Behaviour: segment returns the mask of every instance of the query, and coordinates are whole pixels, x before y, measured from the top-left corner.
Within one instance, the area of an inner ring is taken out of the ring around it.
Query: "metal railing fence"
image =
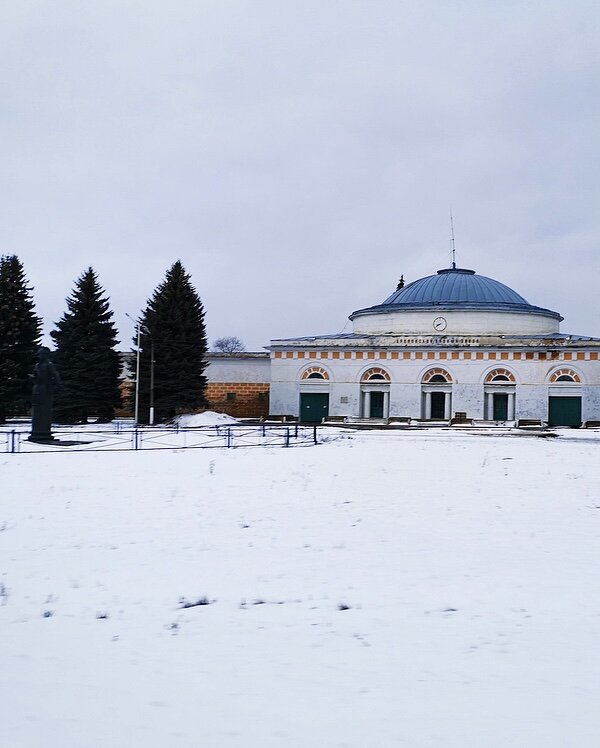
[[[282,447],[310,446],[318,443],[317,426],[257,424],[236,424],[190,427],[167,426],[161,427],[124,427],[120,422],[115,422],[113,430],[78,427],[59,427],[53,430],[53,442],[29,442],[29,430],[15,429],[5,431],[5,452],[28,454],[45,452],[122,451],[157,450],[166,449],[174,450],[207,448]]]

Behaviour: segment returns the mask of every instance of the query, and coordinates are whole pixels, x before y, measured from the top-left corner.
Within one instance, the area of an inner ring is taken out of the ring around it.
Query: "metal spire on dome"
[[[452,269],[456,269],[456,260],[455,241],[454,230],[453,219],[452,208],[450,211],[451,236],[452,258]]]

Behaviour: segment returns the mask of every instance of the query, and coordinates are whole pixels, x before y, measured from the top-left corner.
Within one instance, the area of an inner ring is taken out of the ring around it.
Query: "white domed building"
[[[318,423],[328,416],[379,420],[392,418],[447,422],[453,417],[503,423],[534,419],[558,426],[577,426],[590,421],[600,421],[600,339],[560,333],[561,315],[554,311],[529,304],[521,295],[497,281],[454,266],[404,286],[401,281],[397,290],[381,303],[352,313],[353,333],[277,340],[271,341],[270,413],[296,415],[305,423]]]

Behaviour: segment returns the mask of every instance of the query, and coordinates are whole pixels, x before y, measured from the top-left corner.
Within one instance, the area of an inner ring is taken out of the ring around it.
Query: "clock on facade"
[[[444,317],[440,316],[433,319],[433,327],[435,331],[441,332],[445,330],[447,326],[447,321]]]

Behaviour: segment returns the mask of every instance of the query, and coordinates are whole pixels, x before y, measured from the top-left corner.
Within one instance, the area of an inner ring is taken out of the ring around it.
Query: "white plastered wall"
[[[392,333],[415,334],[432,334],[436,332],[432,322],[439,317],[443,317],[447,324],[443,331],[437,330],[440,335],[512,335],[552,334],[559,331],[559,320],[554,318],[531,313],[474,310],[470,311],[458,311],[452,310],[442,310],[400,311],[381,314],[372,314],[356,317],[353,322],[355,334],[381,334]]]
[[[270,379],[271,360],[267,357],[235,357],[230,358],[224,357],[212,357],[209,354],[208,359],[209,364],[206,370],[206,375],[209,382],[233,382],[268,383]]]
[[[307,384],[299,381],[303,369],[311,365],[323,366],[329,373],[331,378],[326,388],[330,395],[329,411],[331,415],[360,416],[360,375],[371,366],[381,367],[389,372],[391,378],[390,395],[390,416],[421,417],[421,383],[423,375],[429,368],[445,368],[453,378],[452,395],[452,412],[466,412],[469,418],[484,419],[484,378],[494,368],[506,368],[516,377],[516,418],[533,418],[545,420],[548,412],[549,374],[557,368],[575,368],[582,378],[581,393],[583,400],[583,420],[600,420],[600,361],[577,361],[574,367],[567,362],[522,360],[518,361],[497,360],[493,361],[454,359],[444,361],[434,360],[378,360],[357,359],[300,360],[299,359],[272,359],[271,375],[271,413],[299,415],[299,397],[301,389],[307,389]],[[348,403],[341,402],[342,398],[348,398]]]

